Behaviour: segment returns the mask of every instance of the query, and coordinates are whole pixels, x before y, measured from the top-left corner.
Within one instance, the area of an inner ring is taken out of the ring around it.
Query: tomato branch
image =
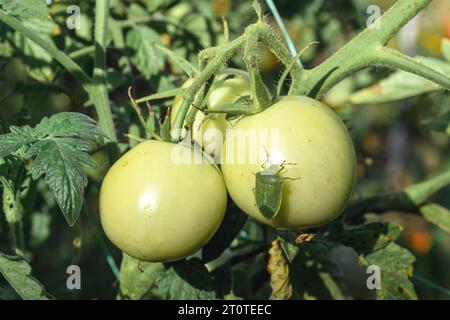
[[[404,70],[426,78],[448,89],[450,88],[450,79],[441,73],[426,66],[392,49],[384,47],[388,40],[404,25],[416,15],[420,11],[428,5],[431,0],[399,0],[382,16],[376,22],[381,28],[369,27],[355,37],[333,55],[315,68],[302,72],[299,76],[299,81],[294,82],[291,88],[291,94],[295,94],[306,95],[319,98],[323,96],[328,90],[348,76],[362,69],[375,66],[381,66]]]
[[[95,15],[95,29],[94,33],[95,47],[95,53],[93,77],[93,85],[87,87],[88,92],[96,108],[99,118],[100,127],[104,130],[108,137],[113,141],[117,140],[109,102],[107,85],[106,70],[106,49],[109,12],[109,0],[96,0]]]
[[[373,55],[373,63],[378,66],[399,69],[421,76],[436,83],[444,88],[450,89],[450,77],[447,76],[439,71],[433,69],[405,55],[398,51],[388,47],[384,47],[377,50],[377,53]]]

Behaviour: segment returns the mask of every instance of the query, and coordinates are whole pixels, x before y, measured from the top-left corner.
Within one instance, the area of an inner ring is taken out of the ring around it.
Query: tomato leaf
[[[153,44],[156,43],[163,44],[157,32],[150,28],[149,27],[140,25],[135,27],[126,34],[126,45],[135,51],[131,59],[133,63],[145,78],[149,79],[153,75],[157,74],[160,70],[160,68],[164,61],[162,53]]]
[[[381,249],[366,255],[363,260],[365,265],[374,265],[379,267],[381,278],[381,288],[376,290],[376,299],[381,300],[417,299],[417,297],[412,283],[409,279],[412,275],[415,258],[408,250],[394,243],[390,243],[389,245]]]
[[[450,233],[450,210],[444,207],[434,203],[424,205],[420,208],[420,212],[425,219],[434,224],[446,232]]]
[[[216,299],[212,278],[208,271],[199,259],[195,258],[187,261],[183,260],[178,262],[172,263],[168,269],[159,275],[149,293],[152,298],[167,300],[167,299],[178,300],[212,299]]]
[[[375,222],[345,229],[339,235],[333,235],[334,240],[351,247],[359,253],[366,253],[375,251],[386,246],[397,239],[400,235],[403,229],[398,223],[394,222],[384,223]]]
[[[396,71],[386,78],[382,80],[376,85],[362,89],[352,94],[349,99],[351,103],[356,104],[383,103],[404,99],[430,92],[440,90],[442,90],[442,87],[422,77],[403,71]],[[444,61],[433,58],[418,56],[416,60],[444,74],[450,74],[450,64]]]
[[[104,136],[103,132],[96,126],[94,120],[81,113],[63,112],[42,120],[34,129],[29,126],[17,127],[11,126],[11,133],[0,135],[0,157],[4,157],[22,148],[24,159],[34,159],[32,164],[31,171],[33,179],[37,179],[43,176],[56,197],[57,202],[68,223],[71,227],[78,218],[82,206],[84,189],[87,184],[87,175],[82,166],[95,168],[96,164],[87,153],[92,148],[88,142],[93,140],[97,136]]]
[[[41,19],[45,19],[48,15],[48,11],[46,1],[40,0],[0,0],[0,7],[8,13],[14,16],[24,19],[36,18]]]
[[[136,300],[145,299],[145,295],[153,285],[158,275],[164,271],[164,265],[160,263],[141,262],[138,260],[129,256],[124,253],[121,266],[120,289],[119,296],[123,299],[127,299]]]
[[[48,300],[49,297],[41,283],[31,275],[31,266],[23,259],[16,256],[10,256],[0,253],[0,273],[4,276],[7,281],[24,300]]]

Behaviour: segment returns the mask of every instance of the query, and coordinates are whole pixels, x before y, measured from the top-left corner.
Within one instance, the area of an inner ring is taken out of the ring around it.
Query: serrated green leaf
[[[31,275],[31,267],[26,261],[21,258],[14,256],[8,256],[0,253],[0,273],[4,276],[7,281],[24,300],[48,300],[49,298],[44,288],[40,282]]]
[[[106,136],[95,124],[94,120],[83,114],[71,112],[63,112],[54,115],[49,118],[44,118],[34,129],[28,126],[20,127],[10,127],[11,133],[0,136],[0,156],[5,156],[23,147],[25,148],[23,156],[27,159],[34,159],[32,164],[31,171],[33,179],[38,179],[45,174],[45,179],[56,198],[58,204],[67,221],[71,226],[76,222],[82,206],[84,189],[87,184],[87,176],[83,166],[95,168],[96,164],[87,153],[91,149],[91,145],[86,141],[92,141],[98,135]]]
[[[119,295],[121,299],[139,300],[145,298],[145,294],[150,290],[159,274],[165,270],[163,263],[153,263],[140,261],[127,255],[124,252],[121,267],[120,290]]]
[[[444,58],[449,62],[450,62],[450,39],[446,38],[443,38],[441,42],[441,51]]]
[[[62,112],[52,116],[49,118],[44,117],[34,130],[40,138],[70,137],[88,140],[92,140],[94,136],[106,136],[100,128],[96,126],[96,122],[85,114],[73,112]]]
[[[336,240],[346,245],[355,249],[359,253],[366,253],[375,251],[386,246],[397,239],[400,235],[403,229],[401,225],[395,222],[382,223],[378,222],[374,222],[343,230]]]
[[[8,13],[14,16],[18,17],[22,19],[30,19],[32,18],[43,19],[47,18],[48,14],[48,10],[47,8],[46,1],[42,0],[0,0],[0,7]]]
[[[32,177],[36,180],[45,174],[45,180],[54,194],[58,204],[70,226],[74,225],[78,217],[82,207],[84,190],[88,182],[86,173],[83,168],[83,165],[88,167],[95,168],[96,164],[86,152],[90,150],[90,144],[81,140],[72,138],[53,138],[51,139],[38,141],[27,151],[26,156],[30,158],[36,156],[31,169]]]
[[[388,77],[382,80],[376,85],[360,90],[352,94],[349,99],[351,103],[356,104],[379,103],[384,103],[399,100],[442,89],[440,86],[424,78],[404,71],[396,71]],[[433,58],[418,56],[416,60],[444,74],[450,74],[450,64],[444,61]]]
[[[446,132],[449,136],[450,134],[450,111],[447,111],[447,112],[432,118],[424,121],[424,125],[430,129],[430,130],[437,131]]]
[[[420,209],[420,212],[425,219],[434,224],[446,232],[450,233],[450,210],[440,205],[433,203],[422,206]]]
[[[199,259],[194,258],[187,261],[181,261],[173,263],[171,267],[159,275],[149,293],[153,298],[166,300],[170,299],[177,300],[190,300],[203,299],[201,300],[215,299],[216,295],[213,286],[212,277]]]
[[[136,26],[127,33],[126,38],[126,45],[135,51],[131,59],[132,62],[144,76],[145,78],[149,79],[152,75],[157,74],[160,70],[160,68],[164,61],[162,53],[157,49],[155,48],[154,43],[163,44],[157,32],[150,28],[149,27],[140,25],[141,26]]]
[[[394,243],[390,243],[388,246],[369,254],[364,257],[365,263],[368,265],[375,265],[380,268],[381,276],[381,288],[376,290],[376,299],[383,300],[418,299],[413,285],[409,278],[412,276],[413,264],[416,258],[407,250]]]
[[[7,156],[22,147],[35,141],[37,139],[33,135],[32,128],[28,126],[20,127],[16,127],[12,126],[10,129],[11,133],[0,135],[0,158]]]

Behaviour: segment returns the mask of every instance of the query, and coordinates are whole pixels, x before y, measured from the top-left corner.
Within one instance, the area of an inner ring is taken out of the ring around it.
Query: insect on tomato
[[[294,180],[296,178],[286,178],[279,175],[286,165],[291,165],[292,164],[285,161],[280,165],[273,164],[266,168],[265,169],[263,163],[263,170],[256,173],[255,176],[255,199],[256,205],[263,216],[267,218],[273,218],[280,211],[282,200],[282,196],[283,180],[288,179]],[[269,162],[269,155],[266,151],[267,159],[266,163]]]

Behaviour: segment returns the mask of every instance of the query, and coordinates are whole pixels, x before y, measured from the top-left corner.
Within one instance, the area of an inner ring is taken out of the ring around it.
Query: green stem
[[[10,228],[10,232],[12,237],[15,254],[19,256],[24,256],[25,252],[25,244],[23,232],[23,225],[22,221],[23,211],[23,207],[20,198],[20,194],[17,192],[15,192],[13,187],[8,187],[4,184],[3,193],[3,208],[5,215],[6,220]]]
[[[380,51],[379,49],[375,55],[374,53],[373,59],[374,65],[378,66],[385,67],[393,68],[403,70],[415,74],[432,81],[444,88],[450,89],[450,77],[447,76],[439,71],[433,69],[391,48],[383,47]]]
[[[293,58],[290,53],[286,48],[283,42],[274,34],[272,30],[267,24],[263,23],[258,23],[250,27],[260,29],[257,31],[260,36],[261,41],[266,45],[285,66],[289,66],[291,63]],[[290,91],[295,88],[299,85],[299,81],[304,70],[300,68],[299,64],[295,64],[290,71],[292,78],[292,85]]]
[[[252,28],[247,28],[245,33],[246,37],[246,42],[244,48],[244,57],[243,57],[246,68],[248,72],[253,99],[253,104],[256,112],[261,111],[268,107],[271,101],[271,98],[269,92],[262,79],[261,76],[258,65],[258,44],[260,37],[258,29]]]
[[[112,117],[111,109],[109,103],[107,84],[106,48],[107,40],[108,23],[109,13],[109,0],[97,0],[95,10],[95,29],[94,33],[95,47],[95,56],[93,76],[93,85],[88,87],[88,92],[96,108],[98,114],[100,127],[104,130],[108,137],[112,141],[117,141],[117,138]]]
[[[94,52],[95,51],[95,47],[93,46],[88,46],[74,51],[69,54],[69,57],[72,59],[78,59],[86,56]]]
[[[185,92],[182,103],[179,110],[176,115],[175,119],[174,126],[171,130],[171,138],[174,142],[180,140],[181,129],[185,120],[187,113],[197,93],[205,83],[209,81],[223,66],[239,49],[241,49],[245,42],[245,37],[242,36],[220,47],[220,52],[215,56],[209,62],[196,78],[190,87]]]
[[[362,69],[373,66],[383,66],[400,69],[423,76],[447,88],[450,80],[438,72],[424,66],[418,62],[397,52],[392,49],[385,49],[385,45],[394,34],[420,11],[428,5],[431,0],[399,0],[382,16],[379,19],[380,28],[367,28],[321,64],[310,70],[305,70],[300,76],[298,81],[291,86],[291,94],[295,94],[306,95],[318,98],[322,97],[325,93],[338,83],[348,76]]]
[[[290,36],[276,7],[273,1],[274,0],[266,0],[266,2],[274,18],[284,37],[287,44],[288,48],[291,53],[292,57],[296,57],[296,60],[300,67],[303,68],[303,66],[299,57],[297,57],[297,54],[295,46]]]

